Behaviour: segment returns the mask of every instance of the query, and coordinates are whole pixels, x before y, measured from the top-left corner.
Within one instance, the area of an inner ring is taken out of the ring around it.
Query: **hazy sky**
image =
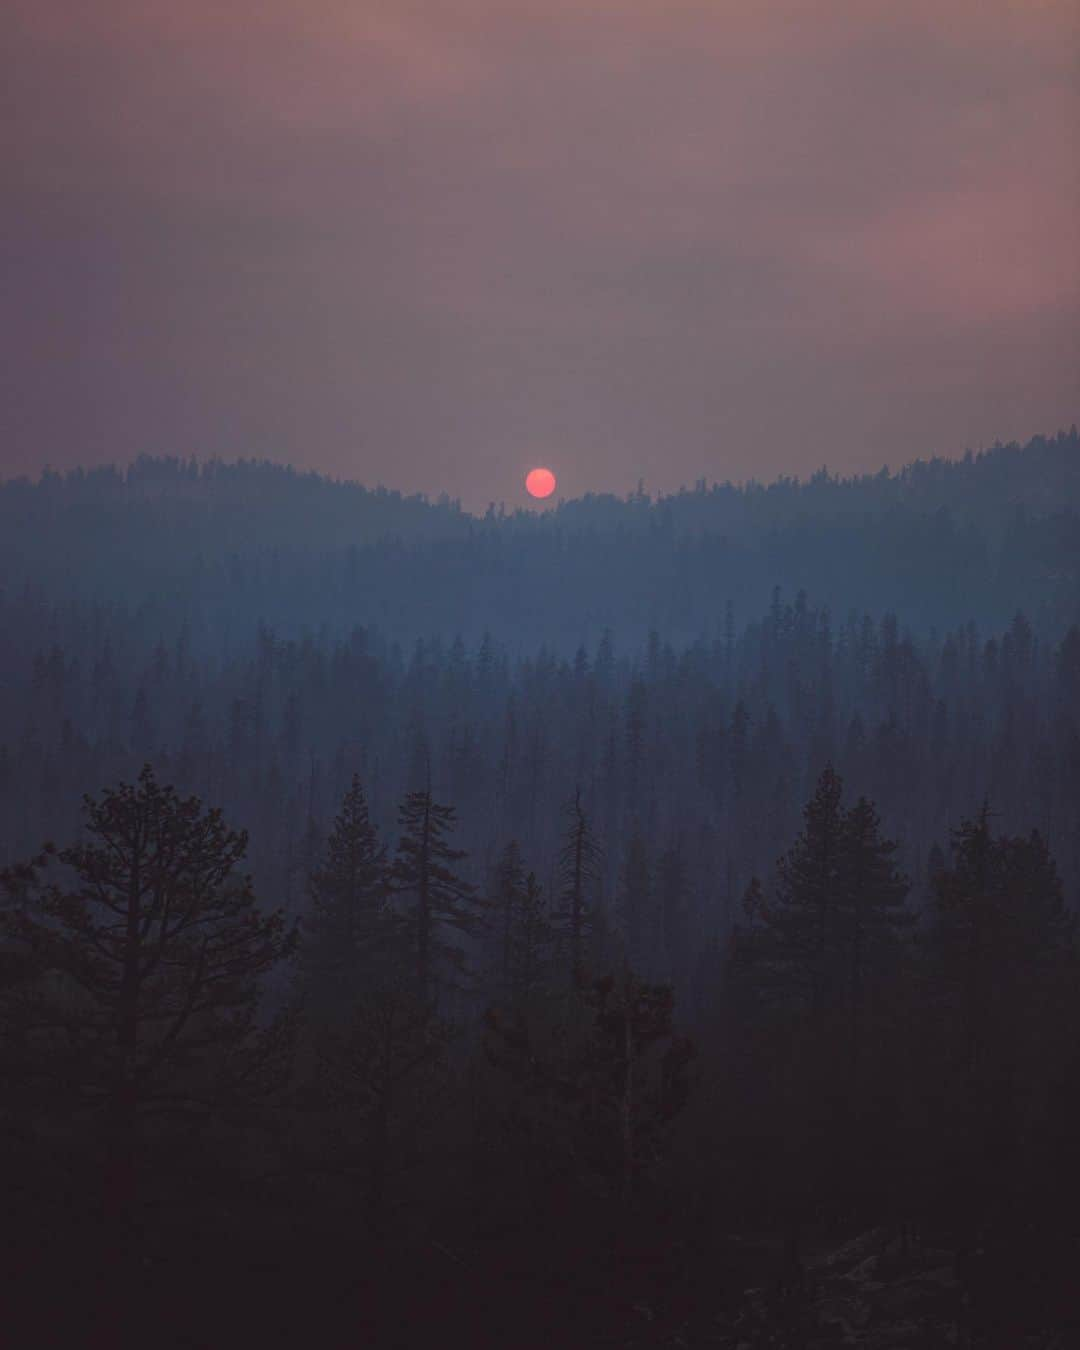
[[[9,473],[130,458],[139,452],[262,455],[403,489],[517,503],[523,471],[537,461],[556,469],[561,491],[667,489],[695,480],[862,468],[1053,430],[1080,418],[1080,0],[710,0],[214,0],[5,0],[0,9],[0,280],[0,466]]]

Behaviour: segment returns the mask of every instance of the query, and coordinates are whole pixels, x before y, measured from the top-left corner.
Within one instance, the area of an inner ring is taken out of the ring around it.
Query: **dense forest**
[[[1078,1240],[1075,1143],[1080,1123],[1080,439],[1070,433],[876,475],[570,501],[542,513],[485,514],[261,464],[160,462],[0,484],[0,1118],[12,1307],[95,1343],[118,1343],[168,1299],[177,1344],[306,1338],[404,1346],[450,1340],[507,1345],[1063,1347],[1079,1328],[1067,1293]],[[36,1301],[61,1268],[72,1296],[61,1308]]]

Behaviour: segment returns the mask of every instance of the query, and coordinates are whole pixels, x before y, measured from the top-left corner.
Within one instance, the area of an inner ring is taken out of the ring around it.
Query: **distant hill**
[[[1058,633],[1080,616],[1080,435],[1072,430],[949,460],[917,461],[897,471],[843,478],[820,471],[807,480],[693,487],[664,497],[587,495],[544,513],[492,510],[478,518],[446,498],[436,502],[256,461],[203,463],[143,457],[127,469],[81,470],[0,484],[0,581],[9,598],[26,590],[59,613],[83,602],[137,614],[148,641],[183,629],[212,645],[223,627],[263,621],[284,634],[373,624],[393,640],[457,633],[472,642],[489,630],[508,646],[533,651],[541,642],[565,650],[613,628],[623,640],[640,641],[649,630],[680,641],[715,632],[729,605],[741,620],[762,611],[776,586],[789,596],[803,590],[836,612],[894,610],[903,626],[944,627],[967,621],[999,626],[1024,609],[1037,631]]]

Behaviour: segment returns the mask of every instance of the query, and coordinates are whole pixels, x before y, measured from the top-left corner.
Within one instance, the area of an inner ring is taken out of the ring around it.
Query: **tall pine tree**
[[[440,987],[462,988],[466,979],[467,953],[462,940],[479,935],[482,911],[474,888],[457,874],[456,865],[466,857],[465,851],[452,848],[446,840],[455,825],[455,809],[435,802],[429,788],[408,792],[399,810],[400,836],[391,873],[392,888],[399,905],[396,917],[417,998],[425,1006],[433,1002]]]
[[[1056,1059],[1066,1060],[1072,1033],[1065,1027],[1075,974],[1075,922],[1065,905],[1056,866],[1041,835],[997,836],[992,831],[990,809],[985,805],[973,820],[964,821],[952,837],[952,864],[936,874],[934,904],[927,938],[942,1101],[949,1103],[941,1127],[946,1137],[946,1175],[963,1188],[958,1199],[971,1213],[984,1212],[993,1197],[1006,1196],[1005,1182],[990,1183],[999,1174],[1013,1183],[1038,1163],[1034,1141],[1047,1129]]]
[[[843,818],[842,847],[837,905],[837,940],[842,946],[847,985],[844,995],[848,1020],[848,1054],[853,1085],[858,1081],[867,1047],[865,1042],[875,1009],[881,1006],[885,979],[896,973],[902,937],[913,922],[904,905],[910,886],[895,864],[896,842],[881,836],[879,818],[874,804],[862,796]]]
[[[766,902],[761,885],[755,878],[743,903],[752,925],[739,934],[737,948],[741,960],[753,966],[762,997],[804,1013],[818,1029],[842,989],[843,972],[839,959],[839,920],[845,831],[841,780],[829,764],[819,778],[813,797],[804,807],[804,827],[791,849],[778,861],[775,893]]]
[[[258,1021],[259,979],[290,954],[295,940],[280,912],[260,912],[248,877],[240,872],[248,836],[228,829],[220,813],[160,785],[148,764],[135,785],[123,784],[85,802],[85,839],[59,851],[49,845],[39,859],[0,876],[9,904],[0,914],[0,935],[30,962],[34,977],[18,979],[3,994],[5,1074],[73,1119],[85,1111],[104,1133],[106,1209],[124,1229],[138,1200],[139,1163],[145,1121],[220,1112],[247,1101],[276,1059],[281,1044]]]
[[[386,852],[371,821],[359,777],[354,775],[326,844],[321,864],[314,871],[309,881],[310,910],[304,926],[303,959],[309,1007],[326,1016],[341,1016],[370,981],[386,973],[390,932]]]

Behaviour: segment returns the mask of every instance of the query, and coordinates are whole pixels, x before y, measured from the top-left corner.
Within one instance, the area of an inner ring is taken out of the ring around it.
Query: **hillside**
[[[730,604],[739,623],[765,609],[776,586],[790,595],[802,590],[841,617],[853,609],[892,610],[905,628],[945,628],[965,621],[1003,627],[1019,608],[1040,632],[1057,635],[1080,616],[1080,436],[1070,432],[951,460],[918,461],[896,472],[842,479],[820,472],[804,482],[697,487],[661,498],[596,496],[566,501],[545,514],[494,509],[478,519],[448,500],[434,502],[253,461],[202,464],[143,458],[128,469],[43,475],[39,481],[12,480],[0,485],[0,568],[9,598],[30,586],[38,602],[64,611],[83,601],[136,615],[149,641],[172,640],[182,630],[213,651],[219,630],[257,618],[287,636],[372,625],[393,641],[456,634],[473,643],[489,630],[512,649],[530,651],[543,643],[566,653],[612,629],[625,641],[642,642],[650,630],[676,642],[715,634]]]

